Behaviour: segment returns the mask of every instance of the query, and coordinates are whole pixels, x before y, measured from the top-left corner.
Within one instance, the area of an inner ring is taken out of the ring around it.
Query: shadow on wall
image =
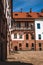
[[[31,63],[27,63],[15,62],[0,62],[0,65],[34,65]]]

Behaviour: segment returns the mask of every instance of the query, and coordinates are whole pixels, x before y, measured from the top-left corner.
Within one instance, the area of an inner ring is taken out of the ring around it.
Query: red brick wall
[[[43,40],[36,40],[36,50],[39,50],[39,43],[41,43],[41,47],[43,51]]]
[[[31,50],[32,46],[32,42],[33,43],[35,44],[35,40],[32,40],[31,37],[31,33],[30,35],[29,31],[27,31],[28,33],[29,38],[30,39],[26,40],[26,32],[22,31],[21,34],[22,32],[24,36],[24,40],[13,40],[11,41],[12,45],[12,47],[13,49],[16,45],[18,48],[18,50],[20,50],[19,43],[23,44],[22,45],[21,47],[22,49],[23,50]],[[15,33],[19,33],[21,31],[13,31],[12,33],[14,34]],[[26,48],[26,44],[27,42],[29,46],[27,47]]]

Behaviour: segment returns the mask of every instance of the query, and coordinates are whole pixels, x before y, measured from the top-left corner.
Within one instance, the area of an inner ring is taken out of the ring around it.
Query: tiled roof
[[[40,13],[34,12],[29,13],[31,12],[13,12],[12,15],[13,13],[13,18],[40,18],[41,17],[42,19],[43,15],[43,12],[38,12]]]

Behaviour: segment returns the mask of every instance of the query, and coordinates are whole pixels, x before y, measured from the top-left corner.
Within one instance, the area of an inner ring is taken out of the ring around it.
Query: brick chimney
[[[30,8],[30,14],[32,12],[32,8]]]
[[[22,10],[23,10],[21,7],[21,12],[22,14]]]
[[[42,14],[43,13],[43,9],[41,9]]]

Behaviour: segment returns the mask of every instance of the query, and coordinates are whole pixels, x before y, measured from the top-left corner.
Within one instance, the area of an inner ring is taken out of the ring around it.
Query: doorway
[[[16,52],[18,50],[17,46],[15,46],[14,49]]]

